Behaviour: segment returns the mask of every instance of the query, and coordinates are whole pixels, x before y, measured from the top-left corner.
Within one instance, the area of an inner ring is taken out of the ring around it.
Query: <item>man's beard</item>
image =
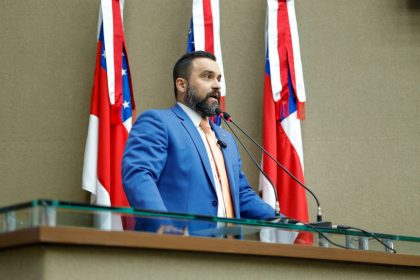
[[[209,98],[214,97],[214,93],[212,92],[207,93],[207,95],[201,100],[197,97],[197,93],[196,90],[192,89],[191,87],[187,86],[187,91],[185,96],[184,99],[185,104],[192,109],[198,113],[203,117],[208,117],[213,116],[215,115],[215,111],[219,106],[219,100],[214,102],[208,102]]]

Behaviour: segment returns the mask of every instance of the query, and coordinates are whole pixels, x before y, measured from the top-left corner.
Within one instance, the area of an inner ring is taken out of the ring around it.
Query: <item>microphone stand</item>
[[[229,128],[230,129],[237,140],[241,145],[247,153],[254,163],[255,165],[264,176],[269,182],[272,187],[273,190],[275,195],[275,214],[276,216],[280,216],[280,207],[278,197],[277,190],[272,181],[266,173],[261,167],[256,160],[242,142],[237,135],[232,129],[227,121],[222,117],[221,118],[224,122]]]
[[[227,112],[222,112],[218,107],[215,112],[222,118],[234,135],[238,138],[232,129],[227,123],[228,122],[232,123],[236,127],[250,140],[263,152],[272,160],[285,172],[296,182],[307,191],[310,193],[315,200],[317,205],[317,222],[309,224],[315,227],[329,228],[332,226],[332,222],[323,221],[322,217],[322,213],[320,203],[316,195],[306,186],[297,178],[285,167],[280,163],[267,151],[259,144],[247,133],[239,126],[233,121],[231,117]],[[243,145],[243,144],[239,141]],[[274,185],[273,186],[274,189]]]

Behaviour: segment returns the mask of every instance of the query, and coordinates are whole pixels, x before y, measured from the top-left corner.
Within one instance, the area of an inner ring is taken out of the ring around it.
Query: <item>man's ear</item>
[[[187,90],[187,86],[188,84],[186,79],[182,78],[177,78],[175,82],[175,83],[178,93],[184,94]]]

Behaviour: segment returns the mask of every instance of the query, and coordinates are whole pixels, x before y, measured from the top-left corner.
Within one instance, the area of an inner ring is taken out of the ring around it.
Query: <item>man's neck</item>
[[[186,105],[185,104],[178,101],[177,103],[189,117],[196,127],[197,126],[198,126],[201,120],[202,119],[207,117],[203,117],[198,113],[191,108]]]

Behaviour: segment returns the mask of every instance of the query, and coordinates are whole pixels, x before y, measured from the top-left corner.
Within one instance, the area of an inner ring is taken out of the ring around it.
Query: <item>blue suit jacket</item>
[[[126,146],[122,164],[123,186],[129,202],[132,207],[153,210],[217,216],[218,202],[210,164],[204,144],[197,129],[188,116],[180,106],[176,105],[172,108],[161,110],[150,110],[143,113],[137,120],[130,133]],[[227,147],[222,149],[230,185],[236,218],[269,219],[275,216],[273,208],[260,199],[249,184],[241,169],[241,160],[237,146],[231,134],[219,127],[211,124],[217,138],[225,142]]]

